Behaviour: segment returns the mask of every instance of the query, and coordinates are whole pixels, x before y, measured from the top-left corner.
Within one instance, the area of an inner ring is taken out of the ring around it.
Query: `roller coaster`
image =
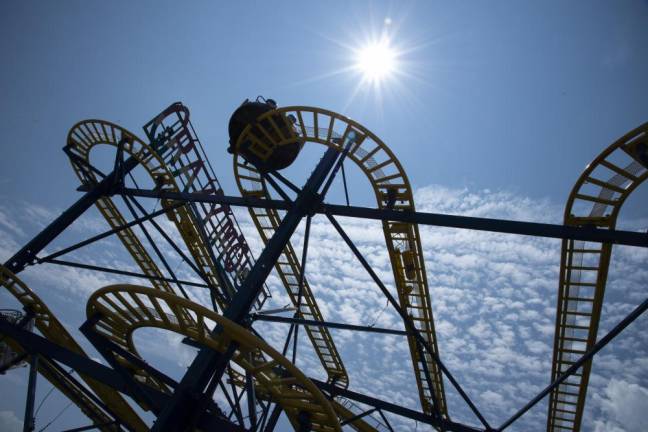
[[[3,314],[0,319],[4,363],[1,372],[28,361],[30,369],[24,428],[34,430],[34,387],[39,373],[89,417],[90,425],[75,430],[130,431],[182,431],[187,430],[274,431],[282,412],[296,431],[394,431],[388,416],[401,416],[440,431],[502,431],[548,395],[547,431],[579,431],[581,426],[593,356],[648,308],[647,299],[607,334],[597,337],[613,243],[648,248],[648,234],[615,229],[620,207],[636,187],[648,177],[648,123],[628,133],[596,157],[579,178],[568,199],[563,225],[557,225],[416,212],[410,181],[396,156],[377,136],[357,122],[328,110],[304,106],[279,107],[271,98],[245,102],[233,112],[229,125],[229,149],[240,195],[226,196],[191,122],[188,107],[175,102],[143,126],[145,140],[108,120],[84,120],[71,127],[64,149],[81,184],[82,197],[0,267],[0,284],[23,305],[23,311]],[[444,363],[439,350],[419,231],[420,224],[563,239],[552,369],[547,386],[501,426],[491,426]],[[306,276],[311,219],[324,214],[403,322],[403,331],[326,321]],[[351,390],[352,382],[330,332],[330,328],[399,335],[406,339],[421,409],[413,409]],[[81,333],[103,357],[106,364],[91,359],[43,301],[17,276],[28,266],[53,264],[142,279],[145,285],[117,284],[101,288],[89,297]],[[174,331],[199,352],[179,382],[145,361],[136,349],[133,334],[140,327]],[[381,221],[396,294],[392,294],[338,221],[339,216]],[[65,255],[115,235],[140,269],[136,272],[61,259]],[[109,230],[45,256],[45,248],[94,205],[109,225]],[[375,194],[375,208],[349,205],[344,162],[352,161],[366,177]],[[305,146],[322,145],[323,155],[301,188],[279,172],[293,163]],[[302,327],[326,375],[324,380],[296,367],[298,331]],[[481,423],[476,427],[451,420],[444,387],[452,386]],[[247,208],[264,247],[255,258],[232,209]],[[258,321],[290,324],[283,350],[276,350],[254,326]],[[272,293],[266,279],[274,270],[293,305],[280,310],[263,309]],[[90,161],[93,148],[112,145],[115,157],[108,174]],[[327,193],[341,172],[347,205],[326,203]],[[191,269],[193,280],[180,280],[171,264],[171,252]],[[297,254],[290,240],[301,222],[306,221],[301,256]],[[148,211],[142,200],[154,198],[160,207]],[[150,425],[141,414],[149,411],[155,420]],[[195,294],[194,287],[208,293],[209,300]]]

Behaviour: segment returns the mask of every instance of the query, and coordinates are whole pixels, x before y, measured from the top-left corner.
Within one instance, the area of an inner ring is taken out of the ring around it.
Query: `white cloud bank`
[[[648,430],[648,389],[636,384],[632,384],[622,380],[611,379],[602,394],[597,393],[593,395],[592,402],[599,406],[601,411],[605,414],[606,419],[594,420],[595,432],[624,430],[625,431],[644,431]]]
[[[493,426],[498,426],[549,383],[551,363],[560,247],[560,240],[431,227],[420,227],[441,357]],[[322,217],[315,217],[311,232],[307,277],[326,320],[402,329],[402,323],[391,308],[385,308],[385,299],[328,222]],[[648,374],[648,332],[642,332],[648,321],[642,317],[595,358],[582,430],[646,430]],[[352,389],[420,410],[406,341],[401,337],[351,333],[334,330],[333,336],[350,376]],[[417,210],[509,219],[560,223],[563,204],[533,199],[506,192],[459,190],[430,185],[415,192]],[[599,336],[608,330],[646,296],[648,273],[643,270],[648,254],[646,249],[615,247]],[[37,293],[45,284],[81,314],[88,293],[113,276],[50,272],[33,268],[24,274]],[[393,292],[393,278],[379,222],[341,218],[344,227],[388,287]],[[547,409],[545,400],[507,430],[544,430]],[[309,376],[323,377],[323,371],[301,330],[298,364]],[[131,262],[117,244],[107,250],[95,250],[84,257],[100,265]],[[476,420],[446,380],[446,390],[453,420],[476,424]],[[281,349],[287,329],[284,325],[263,323],[254,326],[275,348]],[[265,308],[281,307],[290,302],[276,275],[268,280],[273,296]],[[172,352],[181,372],[188,363],[187,356],[169,347],[180,345],[180,338],[163,338],[164,348]],[[240,221],[253,250],[260,250],[260,240],[248,218]],[[6,230],[7,224],[0,224],[0,238],[12,240],[11,246],[25,242],[24,238]],[[390,416],[396,430],[415,430],[415,424]],[[142,342],[142,354],[159,355],[159,348]],[[299,230],[292,241],[299,256],[304,232]],[[74,283],[89,286],[88,290],[73,290]],[[84,301],[72,303],[68,298],[74,293]]]
[[[15,415],[13,411],[3,410],[0,413],[0,431],[7,432],[21,432],[23,429],[23,422]]]

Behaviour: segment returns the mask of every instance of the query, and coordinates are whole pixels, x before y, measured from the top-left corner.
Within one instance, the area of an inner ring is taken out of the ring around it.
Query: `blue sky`
[[[280,105],[310,105],[331,109],[359,121],[383,139],[398,156],[415,188],[417,209],[560,223],[565,199],[584,166],[616,139],[648,119],[647,1],[594,2],[357,2],[193,2],[181,6],[174,2],[39,2],[3,3],[0,7],[0,125],[3,156],[0,160],[0,257],[4,260],[77,197],[77,181],[62,150],[69,127],[83,118],[112,120],[141,135],[141,126],[170,103],[181,99],[191,110],[192,120],[226,192],[236,193],[227,146],[227,120],[240,101],[260,95],[275,98]],[[425,228],[422,233],[442,355],[495,423],[524,403],[548,378],[560,242]],[[640,407],[621,402],[620,389],[632,389],[636,401],[648,393],[648,365],[643,318],[596,362],[588,406],[587,430],[641,430],[647,420],[625,415],[624,406]],[[337,264],[343,250],[325,222],[316,220],[313,239],[332,247],[312,248],[309,277],[329,319],[370,324],[385,304],[358,269]],[[413,382],[409,366],[386,378],[393,365],[408,364],[404,342],[364,338],[351,344],[348,333],[333,333],[351,374],[352,387],[417,407],[415,397],[404,383]],[[79,327],[89,292],[118,279],[81,272],[42,267],[23,273],[30,286],[49,302],[72,331]],[[620,247],[614,256],[602,327],[609,328],[633,305],[642,300],[648,276],[637,269],[646,259],[645,251]],[[380,95],[360,82],[358,72],[348,70],[355,60],[351,49],[386,31],[399,52],[399,75],[383,83]],[[391,278],[380,232],[370,239],[359,235],[373,226],[345,221],[388,283]],[[0,420],[22,417],[24,369],[0,378],[0,388],[16,387],[19,391],[0,402]],[[632,195],[620,217],[627,229],[648,229],[645,186]],[[133,266],[116,242],[88,250],[85,260]],[[106,227],[97,214],[90,212],[53,249]],[[142,350],[178,376],[183,359],[167,359],[154,345]],[[353,204],[370,204],[366,187],[357,174],[350,173]],[[72,407],[51,427],[78,426],[84,422]],[[43,422],[66,404],[54,395],[43,406]],[[289,172],[295,176],[310,172],[312,159],[307,152]],[[546,411],[539,407],[518,430],[535,430]],[[454,396],[449,397],[455,418],[473,421]],[[398,327],[395,315],[386,312],[377,317],[381,325]],[[279,342],[282,328],[268,326],[268,338]],[[253,229],[240,214],[250,242],[258,245]],[[503,385],[506,376],[518,377],[517,388]],[[275,304],[285,301],[275,279]],[[304,366],[316,370],[312,357],[306,354]],[[526,363],[512,358],[519,351],[528,357]],[[41,380],[39,396],[50,388]],[[460,319],[466,311],[477,311],[467,319]],[[613,370],[623,370],[621,377],[612,378]],[[382,365],[369,361],[383,355]]]

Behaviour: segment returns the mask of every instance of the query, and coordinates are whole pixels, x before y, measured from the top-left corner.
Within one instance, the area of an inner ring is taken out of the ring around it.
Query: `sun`
[[[362,74],[365,81],[375,84],[379,83],[393,75],[396,70],[397,63],[396,60],[397,56],[395,50],[391,47],[388,39],[379,40],[381,41],[369,43],[361,48],[356,50],[356,57],[355,68]]]

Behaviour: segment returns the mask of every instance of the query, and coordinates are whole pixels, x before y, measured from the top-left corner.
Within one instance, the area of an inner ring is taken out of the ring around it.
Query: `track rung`
[[[597,179],[595,178],[589,177],[586,179],[586,183],[587,182],[618,193],[624,193],[625,191],[624,189],[615,185]]]
[[[635,182],[639,179],[638,178],[621,168],[605,160],[603,160],[599,162],[603,166]]]

